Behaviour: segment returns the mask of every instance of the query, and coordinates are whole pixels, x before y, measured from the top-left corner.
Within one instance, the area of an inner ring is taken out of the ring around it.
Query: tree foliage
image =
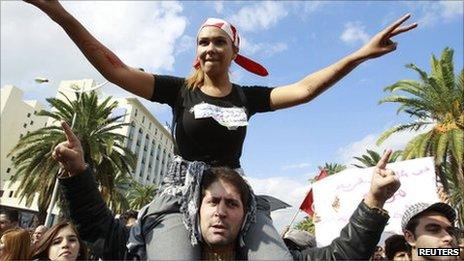
[[[129,175],[135,166],[135,155],[123,146],[125,137],[113,131],[127,125],[118,121],[124,116],[111,117],[111,113],[117,106],[117,102],[111,101],[111,96],[98,103],[98,95],[94,92],[88,93],[76,94],[76,99],[71,100],[63,94],[65,100],[54,98],[46,99],[52,109],[38,112],[38,116],[50,117],[53,121],[50,125],[24,135],[8,155],[12,157],[12,161],[16,171],[11,178],[12,182],[19,181],[19,187],[15,194],[29,206],[33,203],[34,195],[38,194],[38,202],[39,216],[43,216],[48,207],[59,168],[59,164],[51,156],[55,146],[66,139],[64,132],[59,125],[59,121],[74,122],[73,130],[82,143],[86,163],[92,168],[104,200],[117,213],[125,211],[125,205],[119,202],[125,198],[115,188],[118,175],[122,177]]]
[[[381,159],[381,155],[375,151],[367,149],[367,154],[363,154],[362,156],[358,157],[353,157],[363,165],[355,164],[351,164],[354,166],[358,168],[367,168],[376,166],[377,164],[380,160]],[[402,158],[401,157],[402,151],[400,150],[398,151],[394,151],[391,155],[389,159],[388,163],[392,163]]]
[[[405,113],[411,117],[411,122],[399,125],[385,131],[379,138],[377,142],[379,144],[389,138],[392,134],[407,131],[428,130],[409,141],[403,151],[403,160],[421,157],[434,156],[437,173],[447,192],[452,195],[452,204],[459,210],[461,225],[464,225],[464,206],[462,198],[464,197],[464,89],[464,72],[461,68],[460,74],[455,74],[453,60],[453,50],[445,47],[439,60],[432,54],[431,63],[431,72],[427,73],[413,64],[408,64],[406,67],[418,73],[420,80],[401,80],[383,90],[391,94],[383,99],[378,103],[396,103],[400,105],[396,113]]]

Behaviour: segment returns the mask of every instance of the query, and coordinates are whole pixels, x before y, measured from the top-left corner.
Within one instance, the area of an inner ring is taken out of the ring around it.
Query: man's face
[[[411,259],[408,253],[404,251],[399,251],[397,252],[396,252],[392,260],[393,261],[407,261],[411,260]]]
[[[200,227],[203,238],[208,245],[215,246],[226,246],[232,244],[234,244],[240,231],[244,217],[244,207],[240,197],[240,194],[234,186],[221,180],[218,180],[210,185],[205,191],[200,208]]]
[[[33,236],[32,234],[32,239],[33,243],[35,243],[39,242],[42,236],[47,230],[47,228],[45,226],[41,225],[37,227],[34,231]]]
[[[131,218],[133,217],[129,218],[128,218],[125,225],[127,225],[125,226],[129,228],[131,227],[136,223],[137,219],[135,218]]]
[[[405,231],[405,237],[408,242],[413,248],[412,252],[414,260],[423,258],[426,259],[450,259],[450,256],[424,256],[418,257],[417,248],[449,248],[457,246],[457,241],[450,232],[453,228],[451,222],[443,215],[437,212],[430,212],[421,217],[415,231],[415,236],[409,231]]]
[[[13,222],[9,219],[7,215],[3,214],[0,214],[0,234],[2,234],[7,230],[14,227],[15,226],[14,222]]]

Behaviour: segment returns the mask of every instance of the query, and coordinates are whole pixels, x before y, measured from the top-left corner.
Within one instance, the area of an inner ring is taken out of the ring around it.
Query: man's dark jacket
[[[85,172],[69,178],[60,179],[60,183],[63,188],[64,195],[69,204],[70,214],[72,220],[78,228],[79,233],[83,240],[88,241],[95,254],[104,260],[131,260],[137,258],[133,255],[128,254],[126,244],[129,237],[129,230],[121,220],[115,219],[113,214],[106,205],[101,196],[98,189],[97,184],[89,168],[87,168]],[[312,248],[301,251],[292,251],[295,260],[367,260],[373,253],[389,217],[376,210],[371,209],[361,202],[351,217],[349,222],[343,229],[339,237],[334,240],[330,245],[320,248]]]

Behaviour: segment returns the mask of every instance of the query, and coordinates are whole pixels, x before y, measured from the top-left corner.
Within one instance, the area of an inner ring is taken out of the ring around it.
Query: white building
[[[46,117],[36,115],[37,112],[43,109],[43,105],[36,101],[32,100],[28,101],[23,100],[23,91],[12,85],[7,85],[0,89],[1,97],[0,134],[0,142],[1,152],[0,163],[1,161],[0,170],[1,177],[0,188],[0,204],[25,209],[37,210],[37,204],[35,200],[32,204],[31,208],[27,208],[24,200],[19,205],[19,199],[13,195],[19,184],[10,184],[9,180],[11,176],[15,171],[12,165],[11,158],[7,156],[22,136],[45,126],[47,121]]]
[[[167,169],[169,161],[173,155],[173,143],[171,134],[148,110],[137,98],[117,98],[118,108],[114,110],[112,116],[124,115],[121,120],[129,125],[116,131],[127,137],[124,146],[131,149],[137,157],[137,164],[132,176],[138,182],[144,184],[153,184],[158,185]],[[25,208],[24,201],[20,204],[18,200],[13,197],[14,192],[19,184],[13,184],[8,188],[8,181],[14,169],[11,165],[11,160],[7,158],[7,154],[24,134],[50,124],[60,124],[52,119],[41,116],[34,115],[44,107],[36,101],[22,101],[22,90],[8,84],[1,89],[1,185],[1,193],[0,204],[23,209],[38,210],[35,201],[30,208]],[[64,81],[60,83],[56,97],[63,99],[62,92],[70,99],[75,99],[75,91],[88,91],[96,88],[97,93],[101,94],[101,90],[91,78],[82,80]]]
[[[159,184],[162,176],[166,173],[169,162],[173,155],[173,143],[171,134],[164,126],[160,124],[139,100],[135,98],[121,98],[116,100],[119,105],[118,109],[113,112],[114,115],[125,115],[121,121],[130,124],[119,131],[128,138],[125,143],[125,147],[130,148],[135,154],[137,158],[137,162],[135,170],[133,174],[133,178],[140,183],[145,184]]]

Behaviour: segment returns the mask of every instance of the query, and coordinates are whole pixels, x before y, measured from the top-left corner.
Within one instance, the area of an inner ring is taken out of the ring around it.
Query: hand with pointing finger
[[[60,163],[62,167],[69,176],[73,176],[84,172],[86,167],[83,150],[80,141],[72,131],[70,127],[66,122],[62,122],[61,124],[66,136],[67,140],[58,144],[55,148],[53,152],[52,157]]]
[[[374,172],[372,176],[370,189],[364,200],[365,203],[370,207],[383,208],[384,203],[390,198],[394,195],[394,194],[399,188],[401,184],[398,178],[392,170],[386,169],[387,163],[392,152],[389,148],[384,154],[374,169]]]

